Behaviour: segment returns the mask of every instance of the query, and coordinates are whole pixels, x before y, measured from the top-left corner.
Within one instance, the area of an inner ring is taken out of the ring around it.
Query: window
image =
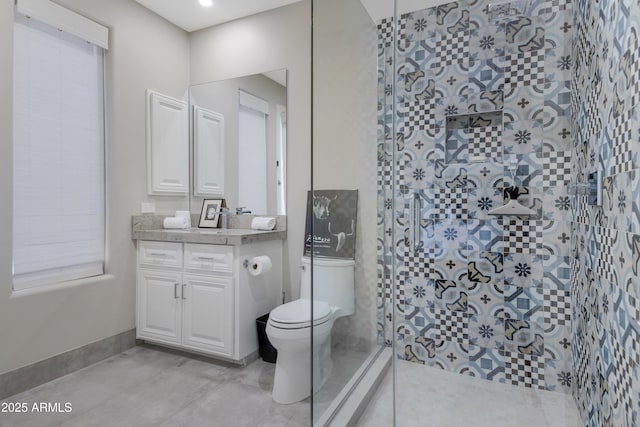
[[[243,91],[240,91],[239,122],[239,179],[238,206],[247,208],[255,214],[264,214],[268,213],[267,204],[267,119],[269,106],[267,102]]]
[[[14,94],[13,101],[14,123],[13,190],[13,267],[14,291],[103,274],[105,253],[104,133],[103,80],[103,48],[88,42],[93,22],[51,2],[39,0],[19,0],[14,23]],[[35,18],[41,15],[60,19],[52,26]],[[104,35],[105,28],[99,25],[98,34]]]

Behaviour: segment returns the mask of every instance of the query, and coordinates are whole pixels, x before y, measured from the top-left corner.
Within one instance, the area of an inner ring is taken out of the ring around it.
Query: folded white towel
[[[185,211],[177,210],[175,216],[177,218],[184,218],[186,221],[188,225],[187,228],[191,228],[191,215],[190,211]]]
[[[252,219],[251,228],[255,230],[273,230],[276,225],[276,217],[256,217]]]
[[[165,229],[186,229],[190,228],[189,222],[188,222],[186,218],[182,217],[168,217],[164,219],[163,225]]]

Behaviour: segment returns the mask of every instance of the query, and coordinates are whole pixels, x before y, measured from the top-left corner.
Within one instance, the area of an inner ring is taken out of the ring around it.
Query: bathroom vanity
[[[165,230],[143,221],[139,215],[133,219],[132,237],[137,241],[137,298],[136,315],[137,339],[208,355],[238,363],[246,363],[256,357],[258,345],[255,319],[269,312],[281,303],[282,269],[282,246],[287,233],[282,228],[271,231],[258,231],[247,229],[211,229]],[[249,273],[245,261],[264,254],[271,259],[273,267],[269,272],[254,276]]]

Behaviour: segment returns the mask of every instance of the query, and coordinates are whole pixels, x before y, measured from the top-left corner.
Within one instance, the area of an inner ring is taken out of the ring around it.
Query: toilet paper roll
[[[168,217],[163,220],[163,225],[165,229],[187,229],[191,227],[189,225],[185,218]]]
[[[272,264],[271,259],[267,256],[258,256],[250,259],[249,262],[248,269],[250,274],[253,276],[258,276],[265,273],[269,272],[272,268]]]

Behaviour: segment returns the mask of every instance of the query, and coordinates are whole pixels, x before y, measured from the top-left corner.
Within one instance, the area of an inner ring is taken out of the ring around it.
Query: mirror
[[[192,210],[198,210],[204,198],[224,198],[232,213],[240,207],[257,215],[284,215],[286,208],[286,131],[287,69],[280,70],[190,86],[189,92],[192,142],[192,183],[193,193]]]

